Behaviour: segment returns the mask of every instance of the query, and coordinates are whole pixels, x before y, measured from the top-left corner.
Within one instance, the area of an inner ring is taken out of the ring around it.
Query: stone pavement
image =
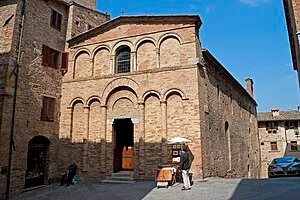
[[[149,200],[155,199],[156,200],[200,200],[198,199],[205,200],[248,199],[263,200],[273,199],[280,200],[286,199],[293,200],[300,199],[300,178],[261,179],[230,179],[210,178],[200,181],[195,181],[191,191],[181,191],[182,184],[178,184],[172,187],[157,189],[155,182],[138,182],[129,185],[121,184],[79,184],[76,186],[64,187],[60,187],[56,184],[40,189],[24,193],[16,197],[12,198],[12,200],[98,200],[102,199],[109,200],[138,200],[142,199]]]

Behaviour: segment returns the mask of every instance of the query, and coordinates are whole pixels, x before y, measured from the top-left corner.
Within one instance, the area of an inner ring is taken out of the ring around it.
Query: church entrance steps
[[[130,184],[135,183],[133,176],[133,171],[121,171],[117,173],[113,173],[111,176],[108,176],[105,178],[106,179],[100,182],[104,183],[121,184]]]

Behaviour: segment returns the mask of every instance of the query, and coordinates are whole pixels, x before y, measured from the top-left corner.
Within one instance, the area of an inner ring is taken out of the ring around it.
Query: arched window
[[[130,72],[130,48],[128,47],[123,47],[117,51],[116,60],[116,73],[125,73]]]

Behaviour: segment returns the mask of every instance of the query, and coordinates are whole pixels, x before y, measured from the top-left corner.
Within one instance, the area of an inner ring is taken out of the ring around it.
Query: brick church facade
[[[8,11],[11,7],[11,13],[0,12],[4,20],[13,15],[14,23],[9,23],[1,32],[11,43],[1,46],[1,64],[6,69],[1,96],[1,149],[0,166],[3,172],[0,179],[3,184],[6,178],[5,169],[7,165],[11,123],[15,77],[8,75],[13,71],[15,62],[19,61],[19,82],[17,93],[14,133],[15,152],[13,150],[11,190],[16,191],[32,186],[30,180],[36,178],[35,174],[43,174],[40,184],[45,184],[58,178],[72,160],[76,160],[79,167],[78,173],[81,181],[99,181],[115,172],[123,170],[133,170],[135,180],[154,179],[157,165],[172,162],[172,145],[167,145],[167,140],[173,137],[184,137],[193,141],[189,146],[194,158],[191,169],[194,178],[204,178],[209,176],[232,177],[259,177],[260,161],[257,122],[256,103],[252,96],[252,80],[247,78],[248,93],[220,63],[206,50],[201,48],[199,30],[202,22],[198,16],[191,15],[175,16],[143,16],[129,17],[123,16],[109,21],[109,16],[95,11],[94,1],[87,1],[83,6],[73,2],[34,0],[42,2],[40,7],[28,0],[23,36],[18,35],[18,24],[21,17],[19,13],[22,3],[16,0],[14,5],[9,1],[1,2],[1,9]],[[47,13],[41,22],[44,27],[40,28],[31,24],[35,10],[41,10],[35,14]],[[19,48],[22,52],[20,58],[16,60]],[[60,30],[54,28],[61,21]],[[1,184],[1,194],[5,189],[5,185]],[[57,11],[60,15],[51,13],[51,9]],[[16,44],[23,38],[20,48]],[[39,163],[35,162],[37,157],[42,157]],[[51,20],[54,14],[56,20]]]

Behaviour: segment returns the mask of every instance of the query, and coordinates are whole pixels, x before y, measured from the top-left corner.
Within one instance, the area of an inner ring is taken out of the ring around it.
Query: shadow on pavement
[[[23,193],[11,199],[12,200],[63,200],[67,199],[78,200],[97,200],[101,199],[114,200],[124,200],[122,199],[138,200],[142,199],[156,187],[155,182],[147,182],[137,182],[133,184],[103,184],[99,183],[95,184],[82,184],[74,185],[67,187],[62,186],[61,188],[58,184],[54,184],[48,187],[43,188]]]
[[[277,199],[275,200],[284,199],[300,199],[300,177],[283,177],[282,178],[262,179],[244,179],[239,182],[235,189],[234,193],[230,199],[234,200],[247,199],[253,199],[257,200],[264,199]]]

